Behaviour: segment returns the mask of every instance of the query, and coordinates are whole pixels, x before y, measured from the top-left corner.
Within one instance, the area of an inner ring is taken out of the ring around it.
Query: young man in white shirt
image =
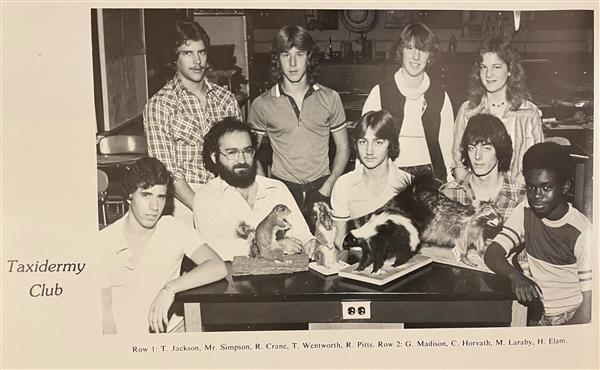
[[[159,333],[171,331],[176,328],[181,328],[181,317],[172,314],[170,310],[176,293],[185,290],[219,280],[226,276],[227,270],[222,260],[192,228],[171,216],[161,216],[168,197],[172,196],[173,188],[171,175],[163,164],[156,158],[142,158],[129,168],[125,181],[125,187],[129,195],[129,212],[119,220],[103,230],[100,237],[102,245],[101,257],[105,270],[105,279],[102,289],[103,319],[103,333]],[[180,275],[181,263],[184,255],[191,259],[197,266],[190,272]]]

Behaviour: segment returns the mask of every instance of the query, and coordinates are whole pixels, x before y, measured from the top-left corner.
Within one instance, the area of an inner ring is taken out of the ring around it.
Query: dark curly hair
[[[552,142],[544,142],[535,144],[526,151],[523,157],[523,175],[525,175],[528,171],[536,169],[543,169],[551,171],[558,175],[563,182],[570,179],[574,168],[574,162],[570,156],[568,147]]]
[[[173,180],[171,174],[162,162],[156,158],[152,157],[145,157],[138,160],[127,168],[125,179],[123,184],[123,188],[128,195],[133,194],[138,188],[147,189],[156,185],[167,185],[167,197],[171,197],[174,191]]]
[[[439,41],[435,34],[429,27],[422,23],[411,23],[404,27],[404,28],[401,32],[399,39],[395,42],[392,50],[394,51],[397,58],[396,62],[400,64],[402,63],[403,49],[409,45],[414,40],[414,47],[420,50],[429,52],[429,64],[434,64],[437,60],[439,54],[440,46]]]
[[[206,49],[210,49],[210,38],[205,30],[196,22],[191,19],[186,18],[181,20],[176,21],[174,27],[174,51],[176,51],[180,46],[184,44],[188,41],[202,41]]]
[[[250,127],[241,121],[233,117],[227,117],[216,123],[208,132],[205,136],[202,152],[202,156],[205,168],[213,174],[218,175],[217,165],[212,158],[212,154],[216,155],[219,151],[219,141],[225,134],[235,132],[246,132],[250,136],[252,145],[255,149],[257,146],[257,140],[254,134],[250,131]]]
[[[286,52],[295,47],[308,53],[308,62],[306,75],[309,85],[315,84],[318,76],[318,69],[319,49],[315,44],[311,35],[305,28],[297,25],[288,25],[281,28],[273,40],[271,50],[271,62],[272,66],[271,70],[272,78],[276,84],[282,81],[283,75],[279,59],[281,53]]]
[[[477,114],[469,119],[461,141],[461,155],[463,164],[468,168],[472,168],[468,152],[468,146],[482,143],[494,145],[498,162],[498,171],[505,172],[509,170],[513,154],[512,141],[504,125],[500,119],[495,116],[488,114]]]
[[[365,136],[366,132],[369,127],[373,129],[376,137],[382,139],[388,140],[389,144],[388,149],[388,157],[394,161],[399,155],[399,145],[398,138],[399,134],[396,123],[392,115],[387,110],[380,110],[378,111],[370,111],[366,113],[356,122],[351,131],[354,146],[357,151],[357,141]]]
[[[485,39],[480,47],[478,51],[478,59],[474,64],[471,72],[468,90],[469,102],[469,107],[472,109],[478,106],[481,102],[483,96],[487,92],[481,81],[480,72],[480,64],[483,60],[483,55],[489,52],[497,54],[499,58],[507,64],[509,74],[506,86],[506,98],[510,105],[510,109],[514,111],[518,110],[524,100],[530,99],[530,95],[527,89],[525,79],[525,73],[520,62],[520,56],[511,43],[509,39],[497,36],[493,36]]]

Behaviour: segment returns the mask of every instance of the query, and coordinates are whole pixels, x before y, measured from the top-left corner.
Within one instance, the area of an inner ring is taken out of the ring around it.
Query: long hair
[[[389,144],[388,149],[388,157],[393,161],[398,157],[399,153],[398,130],[393,116],[387,110],[380,110],[378,111],[370,111],[364,114],[357,122],[351,132],[353,139],[353,143],[355,147],[358,140],[364,137],[368,128],[372,128],[377,138],[388,140]]]
[[[208,132],[205,136],[202,152],[202,156],[205,168],[213,174],[218,175],[218,169],[217,165],[211,156],[219,152],[219,141],[225,134],[235,132],[246,132],[250,137],[252,145],[255,149],[257,146],[257,138],[252,134],[248,125],[233,117],[227,117],[216,123]]]
[[[495,149],[498,162],[498,171],[505,172],[509,170],[513,154],[512,141],[504,125],[500,119],[495,116],[487,114],[477,114],[469,119],[467,126],[461,140],[461,153],[462,161],[467,168],[473,168],[468,153],[468,146],[480,143],[484,143],[493,145]]]
[[[315,84],[318,76],[318,56],[319,52],[317,47],[314,42],[312,37],[306,29],[297,25],[288,25],[279,30],[279,31],[273,40],[271,49],[272,77],[274,82],[278,83],[282,81],[283,75],[279,59],[280,54],[288,51],[294,47],[307,53],[308,57],[308,62],[306,75],[309,85]]]
[[[493,36],[485,39],[480,47],[478,51],[478,59],[474,64],[471,72],[468,90],[469,102],[469,107],[472,109],[478,106],[481,102],[483,96],[487,92],[481,81],[480,72],[480,64],[483,60],[483,55],[489,52],[496,53],[499,58],[507,64],[509,74],[506,86],[506,98],[510,105],[510,110],[516,111],[525,100],[530,98],[530,94],[527,90],[525,79],[525,73],[521,65],[520,56],[508,39],[500,36]]]
[[[409,45],[414,40],[414,47],[423,51],[429,52],[429,65],[434,64],[437,60],[440,47],[439,41],[434,32],[429,27],[422,23],[411,23],[404,27],[404,28],[401,32],[399,39],[395,42],[393,52],[394,50],[397,57],[397,62],[401,64],[403,55],[403,49]]]

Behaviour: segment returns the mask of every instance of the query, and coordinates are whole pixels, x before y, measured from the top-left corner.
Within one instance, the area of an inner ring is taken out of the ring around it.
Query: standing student
[[[402,31],[395,51],[401,60],[401,66],[394,74],[387,77],[372,89],[362,109],[362,114],[383,109],[391,113],[398,127],[399,135],[398,139],[401,152],[394,162],[396,166],[410,173],[428,171],[444,182],[452,180],[450,172],[454,118],[451,102],[447,94],[439,82],[432,79],[425,71],[435,61],[439,51],[439,43],[434,33],[423,23],[414,23],[406,26]]]
[[[486,264],[492,271],[509,279],[519,302],[526,304],[535,301],[542,301],[544,311],[538,325],[559,325],[585,323],[591,321],[592,281],[592,235],[591,224],[586,217],[564,199],[571,183],[572,163],[566,148],[554,143],[538,143],[528,149],[523,158],[523,171],[528,199],[517,206],[503,228],[486,250],[484,258]],[[531,278],[507,262],[505,256],[523,244],[526,252]]]
[[[173,215],[191,225],[192,221],[192,207],[195,189],[212,178],[212,174],[204,168],[201,155],[205,135],[214,123],[226,117],[231,116],[241,119],[241,112],[234,95],[226,89],[207,81],[206,76],[208,69],[207,61],[210,42],[208,34],[198,23],[190,20],[182,20],[175,23],[173,49],[176,60],[176,72],[174,77],[147,102],[144,112],[144,126],[148,142],[149,155],[162,161],[175,178],[175,198]]]
[[[353,140],[358,156],[359,162],[354,170],[341,176],[335,184],[331,195],[332,217],[337,228],[337,233],[335,243],[339,249],[342,244],[346,233],[348,221],[368,214],[380,208],[399,191],[406,187],[412,178],[409,174],[397,168],[393,162],[399,155],[397,126],[391,114],[384,110],[371,111],[363,115],[351,131]]]
[[[335,91],[317,82],[318,51],[310,34],[302,27],[295,25],[288,25],[279,30],[273,41],[271,53],[276,84],[268,91],[259,96],[253,101],[247,120],[259,137],[259,143],[263,136],[268,136],[273,150],[272,177],[282,181],[289,189],[308,221],[314,202],[321,200],[329,201],[331,190],[335,182],[345,169],[349,158],[349,147],[345,113],[339,94]],[[336,149],[331,170],[329,164],[329,137],[333,138]]]
[[[508,39],[501,37],[490,37],[484,40],[478,52],[478,59],[474,66],[470,77],[469,92],[469,100],[462,104],[457,115],[454,129],[453,160],[452,166],[454,178],[459,179],[466,175],[468,170],[461,161],[461,139],[469,118],[480,113],[491,114],[501,119],[511,137],[513,146],[513,157],[510,167],[509,175],[523,183],[521,166],[523,156],[526,150],[534,144],[543,141],[541,114],[540,110],[528,100],[529,96],[525,82],[525,74],[520,62],[520,57]]]
[[[125,187],[129,195],[129,212],[119,220],[101,231],[100,239],[102,244],[101,259],[105,272],[106,280],[102,288],[103,333],[156,333],[169,331],[182,325],[182,318],[169,312],[177,292],[203,285],[219,280],[226,276],[227,270],[222,260],[197,233],[194,229],[171,216],[161,216],[167,199],[172,195],[172,179],[170,174],[162,163],[156,158],[141,158],[131,166],[125,178]],[[191,259],[197,265],[192,271],[180,276],[180,267],[184,255]]]

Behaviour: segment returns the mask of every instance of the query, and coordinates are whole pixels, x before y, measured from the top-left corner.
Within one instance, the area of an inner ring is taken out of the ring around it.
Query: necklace
[[[505,105],[505,101],[502,101],[502,102],[498,104],[492,103],[490,103],[492,107],[499,108],[497,107],[501,107]]]

